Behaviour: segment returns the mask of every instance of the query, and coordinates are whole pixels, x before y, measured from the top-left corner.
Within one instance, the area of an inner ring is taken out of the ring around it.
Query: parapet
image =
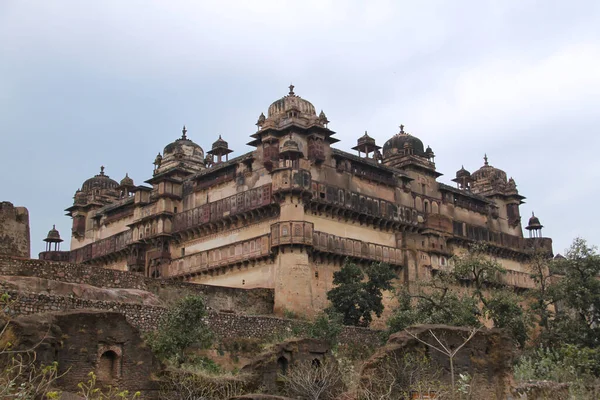
[[[30,238],[29,215],[27,208],[23,207],[16,207],[8,201],[4,201],[0,203],[0,254],[26,258],[30,258]]]

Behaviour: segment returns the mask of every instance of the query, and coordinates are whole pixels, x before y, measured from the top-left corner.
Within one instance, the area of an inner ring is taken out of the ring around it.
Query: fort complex
[[[518,191],[514,180],[503,171],[490,165],[486,156],[483,167],[472,173],[461,167],[454,179],[456,187],[436,181],[442,174],[436,170],[433,150],[416,137],[406,132],[403,127],[381,147],[366,133],[359,138],[352,154],[332,147],[337,141],[324,112],[317,113],[313,104],[296,95],[291,85],[289,94],[271,104],[266,115],[260,114],[249,144],[254,150],[231,159],[228,143],[219,136],[207,152],[188,137],[185,126],[180,138],[169,144],[155,157],[153,174],[146,185],[138,185],[127,175],[119,182],[112,179],[101,169],[99,174],[85,181],[74,197],[74,203],[66,210],[73,221],[70,251],[60,251],[58,245],[62,241],[55,229],[49,232],[47,251],[40,253],[40,259],[75,263],[138,273],[150,277],[237,288],[265,288],[274,290],[275,312],[280,313],[285,309],[304,314],[311,314],[327,306],[326,292],[332,288],[333,274],[348,257],[358,263],[385,262],[396,268],[399,283],[406,285],[426,279],[447,265],[451,256],[465,250],[471,242],[487,242],[489,252],[509,271],[505,278],[508,283],[522,289],[534,286],[525,267],[535,248],[552,254],[552,240],[541,236],[542,226],[536,216],[528,220],[529,238],[524,237],[519,207],[524,198]]]

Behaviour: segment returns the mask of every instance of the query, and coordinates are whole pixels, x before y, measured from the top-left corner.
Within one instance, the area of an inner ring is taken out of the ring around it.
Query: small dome
[[[525,228],[528,230],[536,229],[540,229],[544,226],[542,225],[541,224],[539,218],[535,216],[535,215],[532,211],[532,218],[531,216],[528,222],[528,226]]]
[[[81,190],[84,192],[90,192],[94,190],[113,189],[117,187],[118,183],[110,178],[109,176],[104,174],[104,166],[101,166],[100,173],[89,179],[84,182]]]
[[[57,231],[54,224],[53,227],[50,231],[49,231],[46,239],[43,240],[46,242],[61,242],[64,240],[62,240],[58,231],[58,229]]]
[[[135,186],[134,183],[133,179],[131,179],[128,175],[128,173],[126,173],[126,175],[120,182],[120,186]]]
[[[426,157],[424,146],[422,141],[416,137],[408,133],[404,132],[404,126],[401,124],[399,133],[395,135],[386,142],[383,147],[383,157],[389,157],[399,153],[403,153],[405,147],[413,148],[413,154],[424,157]]]
[[[224,140],[222,138],[220,134],[219,137],[217,141],[216,141],[212,144],[212,148],[213,150],[219,148],[228,149],[228,143]]]
[[[294,109],[304,114],[308,114],[312,116],[316,116],[316,112],[313,104],[306,100],[305,100],[298,96],[296,96],[293,90],[295,86],[290,85],[290,90],[289,94],[274,102],[269,106],[268,113],[269,118],[276,115],[285,114],[290,110]]]
[[[456,172],[456,178],[468,177],[471,176],[470,172],[463,167],[465,166],[462,166],[461,169]]]

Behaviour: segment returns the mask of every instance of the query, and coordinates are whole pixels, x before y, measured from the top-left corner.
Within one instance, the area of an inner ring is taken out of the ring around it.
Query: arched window
[[[115,351],[111,350],[107,350],[102,353],[99,359],[97,369],[97,376],[100,381],[109,382],[119,378],[121,373],[120,368],[120,357]]]

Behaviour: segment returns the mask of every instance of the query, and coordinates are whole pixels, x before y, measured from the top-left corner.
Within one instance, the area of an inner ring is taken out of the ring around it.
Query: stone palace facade
[[[404,131],[404,126],[380,148],[368,134],[359,138],[352,154],[332,147],[337,141],[324,112],[317,113],[313,105],[295,94],[292,85],[288,94],[270,105],[267,115],[261,114],[249,144],[254,150],[231,159],[228,143],[220,137],[207,152],[189,138],[185,126],[180,138],[169,144],[156,157],[152,177],[143,185],[137,185],[127,176],[119,182],[109,178],[102,168],[99,174],[85,181],[74,197],[74,203],[66,210],[73,221],[70,251],[59,251],[57,245],[61,240],[57,232],[51,231],[47,239],[49,249],[39,255],[43,259],[89,264],[99,267],[138,272],[147,276],[229,287],[275,289],[275,312],[287,310],[310,315],[327,306],[326,292],[332,288],[333,274],[347,258],[359,263],[386,262],[396,269],[399,283],[407,285],[425,279],[448,265],[450,258],[475,242],[486,242],[490,253],[508,270],[507,283],[523,289],[533,287],[526,266],[534,248],[552,254],[552,240],[541,236],[542,226],[536,216],[528,220],[529,238],[524,238],[519,208],[524,198],[505,172],[488,164],[487,157],[483,166],[471,174],[462,167],[456,174],[456,187],[438,182],[433,150],[416,137]]]

